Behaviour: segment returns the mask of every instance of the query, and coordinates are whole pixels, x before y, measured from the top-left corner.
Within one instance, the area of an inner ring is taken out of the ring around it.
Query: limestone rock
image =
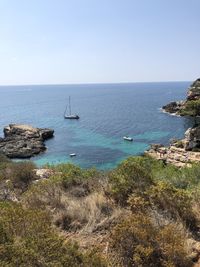
[[[196,126],[196,127],[189,128],[185,133],[185,139],[184,141],[185,145],[185,149],[187,150],[200,149],[200,126]]]
[[[193,100],[197,100],[200,99],[200,78],[196,80],[188,89],[187,97],[187,101]]]
[[[3,200],[9,200],[15,202],[19,201],[18,200],[17,196],[13,190],[11,189],[9,185],[10,181],[11,180],[3,180],[2,182],[1,180],[0,187],[0,198],[1,202]]]
[[[177,140],[173,142],[167,147],[160,145],[156,144],[151,146],[149,150],[145,153],[156,159],[164,161],[166,163],[170,163],[175,165],[176,166],[181,167],[187,165],[185,166],[190,166],[192,162],[200,162],[200,125],[198,125],[188,129],[185,133],[185,138],[181,140]]]
[[[55,175],[57,176],[62,175],[62,172],[59,172],[52,169],[48,169],[40,168],[41,169],[36,169],[34,170],[37,178],[36,182],[37,181],[38,181],[42,179],[47,179],[52,176]]]
[[[169,113],[176,113],[180,110],[184,103],[184,101],[175,101],[171,102],[168,104],[162,107],[162,109]]]
[[[166,163],[170,163],[180,167],[185,166],[190,166],[192,162],[200,162],[200,123],[196,121],[198,121],[198,113],[199,105],[200,95],[200,77],[189,87],[186,100],[184,101],[175,102],[175,101],[163,106],[163,108],[166,112],[178,114],[183,116],[187,115],[196,117],[195,119],[196,123],[193,127],[188,129],[185,133],[185,138],[181,140],[175,140],[171,143],[169,147],[165,147],[156,145],[152,146],[146,153],[151,156],[157,159],[162,160]],[[189,102],[193,100],[195,102]]]
[[[4,138],[0,138],[0,152],[10,158],[29,158],[41,152],[45,151],[46,147],[44,143],[45,140],[49,138],[53,137],[54,131],[55,130],[45,128],[43,129],[39,128],[35,128],[31,126],[27,125],[17,124],[9,124],[11,125],[5,127],[4,130]]]
[[[161,148],[164,147],[162,144],[151,144],[150,150],[151,149],[157,151]]]
[[[169,113],[173,113],[178,114],[183,116],[186,115],[190,115],[188,114],[184,114],[184,111],[184,110],[187,105],[187,103],[193,100],[199,100],[200,98],[200,78],[198,79],[192,83],[190,87],[189,87],[187,92],[187,96],[186,100],[179,101],[175,101],[171,102],[168,104],[162,107],[163,109],[164,110]],[[181,112],[182,110],[183,112]]]

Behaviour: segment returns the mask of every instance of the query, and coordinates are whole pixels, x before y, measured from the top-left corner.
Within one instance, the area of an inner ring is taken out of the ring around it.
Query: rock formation
[[[185,133],[185,138],[181,140],[175,140],[171,143],[169,147],[166,147],[160,144],[155,144],[151,145],[151,148],[145,153],[156,159],[162,160],[166,163],[170,163],[180,167],[187,165],[188,166],[193,162],[200,162],[200,126],[195,126],[193,127],[188,129]]]
[[[168,104],[162,107],[162,109],[169,113],[174,113],[172,114],[176,113],[174,114],[178,113],[178,112],[184,104],[184,101],[175,101],[171,102]]]
[[[45,147],[44,141],[49,138],[53,137],[54,131],[55,130],[44,128],[46,129],[38,128],[32,128],[34,127],[28,125],[14,124],[9,124],[11,125],[5,127],[4,130],[4,138],[0,138],[0,152],[10,158],[29,158],[46,150],[46,145]]]
[[[185,150],[194,150],[192,151],[197,150],[195,151],[199,150],[200,152],[200,125],[199,125],[188,129],[185,133],[185,139],[183,139],[183,142]]]
[[[174,101],[162,107],[163,110],[169,113],[174,113],[178,115],[185,116],[183,115],[196,116],[200,115],[200,78],[191,84],[191,85],[188,89],[186,100],[178,101]]]
[[[188,129],[185,133],[185,138],[181,140],[176,140],[171,143],[169,147],[166,147],[162,145],[152,145],[150,149],[146,153],[151,156],[157,159],[162,160],[167,163],[171,163],[177,166],[182,166],[191,164],[193,162],[200,162],[200,123],[197,124],[198,118],[200,115],[200,79],[198,79],[188,88],[187,97],[185,101],[172,102],[164,106],[163,105],[163,110],[170,113],[174,113],[178,115],[184,116],[186,115],[195,117],[196,123],[193,127]]]
[[[187,101],[196,100],[200,99],[200,78],[198,79],[189,87],[187,95]]]

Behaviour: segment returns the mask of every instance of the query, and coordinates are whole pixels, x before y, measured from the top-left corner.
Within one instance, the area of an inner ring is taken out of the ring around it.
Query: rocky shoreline
[[[188,88],[186,100],[174,101],[171,102],[167,104],[162,107],[163,110],[169,113],[178,115],[183,116],[187,115],[190,116],[200,116],[200,78],[199,78],[191,84],[192,85]]]
[[[180,140],[175,140],[169,145],[171,146],[166,147],[160,144],[153,144],[149,150],[145,153],[156,159],[164,161],[166,163],[170,163],[175,165],[179,167],[185,166],[190,166],[192,162],[200,162],[200,126],[195,126],[193,127],[188,129],[185,133],[185,138]]]
[[[170,163],[174,165],[179,167],[186,166],[190,166],[194,162],[200,162],[200,125],[196,123],[193,127],[188,129],[185,133],[185,138],[179,140],[175,140],[167,147],[160,144],[152,144],[150,149],[144,153],[156,159],[164,161],[166,163]],[[186,100],[178,101],[174,101],[162,107],[163,111],[168,113],[177,115],[182,116],[191,116],[196,118],[200,116],[200,79],[197,79],[188,89],[187,96]]]
[[[169,104],[163,106],[162,109],[164,111],[171,114],[180,115],[179,113],[182,107],[184,106],[185,102],[186,101],[172,101],[174,102],[170,102]]]
[[[187,152],[184,148],[176,147],[178,146],[172,144],[168,147],[166,147],[160,144],[153,144],[149,150],[144,153],[158,160],[160,160],[167,164],[172,164],[178,167],[183,167],[185,166],[190,167],[192,163],[196,163],[200,162],[200,152],[188,151]]]
[[[4,138],[0,138],[0,153],[5,155],[10,158],[29,158],[42,152],[46,150],[46,147],[44,141],[48,139],[53,137],[54,133],[54,130],[46,128],[35,128],[29,125],[17,124],[10,124],[4,128]]]

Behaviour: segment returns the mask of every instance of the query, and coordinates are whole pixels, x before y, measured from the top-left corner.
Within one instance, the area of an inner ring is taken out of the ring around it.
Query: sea
[[[185,99],[186,95],[187,89],[191,82],[173,82],[139,83],[103,84],[56,85],[35,85],[13,86],[0,86],[0,136],[3,136],[3,127],[11,123],[29,124],[35,127],[50,128],[55,130],[54,138],[50,139],[46,141],[47,150],[43,153],[30,159],[40,166],[47,164],[57,164],[70,162],[84,168],[96,167],[97,169],[108,170],[114,168],[123,160],[130,156],[141,155],[149,148],[151,143],[161,143],[167,146],[172,138],[183,138],[185,130],[193,124],[192,118],[173,116],[166,113],[162,112],[161,107],[171,101]],[[72,111],[80,116],[80,120],[68,120],[63,118],[64,111],[70,95]],[[124,141],[122,136],[129,136],[133,138],[133,142]],[[76,153],[76,157],[71,158],[70,153]]]

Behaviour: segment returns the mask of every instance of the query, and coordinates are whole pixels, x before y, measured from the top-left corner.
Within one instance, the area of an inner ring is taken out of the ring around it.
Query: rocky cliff
[[[177,140],[171,143],[169,147],[165,147],[161,145],[152,145],[150,149],[146,153],[155,158],[163,160],[167,163],[171,163],[177,166],[182,166],[190,164],[192,162],[200,162],[200,125],[197,121],[200,114],[200,79],[195,80],[188,89],[187,96],[186,100],[182,101],[174,101],[162,107],[167,113],[172,113],[183,116],[192,116],[196,118],[196,123],[193,127],[188,129],[185,133],[185,137],[181,140]]]
[[[187,97],[187,101],[195,100],[199,100],[200,98],[200,78],[198,79],[194,82],[192,84],[188,89]]]
[[[192,116],[200,116],[200,78],[199,78],[191,84],[191,85],[188,89],[186,100],[178,101],[174,101],[162,107],[163,109],[164,110],[169,113],[174,113],[178,115],[185,116],[185,115]]]
[[[39,128],[35,128],[31,126],[27,125],[17,124],[9,124],[11,125],[5,127],[4,130],[4,138],[0,138],[0,152],[10,158],[29,158],[41,152],[45,151],[46,147],[44,143],[45,140],[49,138],[53,137],[54,131],[55,130],[44,128],[45,129]]]

